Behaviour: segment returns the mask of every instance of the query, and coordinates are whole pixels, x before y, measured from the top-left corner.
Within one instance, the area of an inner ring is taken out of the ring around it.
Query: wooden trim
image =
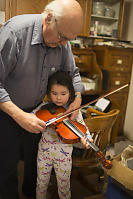
[[[5,19],[6,21],[12,17],[16,15],[17,1],[18,0],[6,0],[6,14]]]
[[[125,0],[121,0],[120,5],[119,19],[118,28],[118,34],[117,35],[118,39],[121,39],[122,35],[123,24],[124,16]]]

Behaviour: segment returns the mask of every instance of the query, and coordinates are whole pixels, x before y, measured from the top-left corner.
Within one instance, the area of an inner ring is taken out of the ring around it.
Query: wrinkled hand
[[[81,143],[83,144],[85,148],[89,149],[90,147],[89,142],[88,144],[86,140],[88,139],[84,137],[82,138],[81,139]],[[89,139],[90,142],[93,142],[93,139]]]
[[[80,107],[82,99],[79,97],[75,98],[75,99],[69,106],[69,107],[65,113],[66,113],[70,112]],[[74,111],[71,116],[70,118],[71,120],[75,120],[79,112],[79,110],[75,111]]]
[[[32,133],[36,133],[37,134],[41,132],[43,132],[46,127],[45,122],[36,117],[37,116],[31,113],[23,112],[23,114],[21,114],[21,116],[16,119],[16,122],[23,128],[28,131]]]

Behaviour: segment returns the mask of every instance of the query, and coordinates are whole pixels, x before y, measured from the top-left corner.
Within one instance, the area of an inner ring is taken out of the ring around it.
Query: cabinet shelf
[[[107,17],[105,16],[93,15],[92,13],[91,17],[100,19],[107,20],[118,21],[118,18]]]
[[[103,1],[112,5],[118,3],[120,1],[118,0],[105,0]]]
[[[107,36],[94,36],[90,35],[89,38],[99,39],[103,39],[116,40],[116,38]]]

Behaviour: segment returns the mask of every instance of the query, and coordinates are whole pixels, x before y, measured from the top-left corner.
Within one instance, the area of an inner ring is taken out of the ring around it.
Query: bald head
[[[64,31],[64,32],[69,30],[73,36],[78,34],[81,30],[82,25],[83,21],[83,15],[81,7],[79,3],[75,0],[55,0],[50,3],[45,7],[44,14],[47,13],[47,14],[50,13],[58,20],[58,23],[60,27],[60,29],[63,29]]]
[[[82,17],[82,10],[80,4],[75,0],[56,0],[56,3],[58,7],[59,5],[62,11],[62,18],[63,16],[66,17],[70,17],[72,18],[75,17],[73,18],[78,17]]]

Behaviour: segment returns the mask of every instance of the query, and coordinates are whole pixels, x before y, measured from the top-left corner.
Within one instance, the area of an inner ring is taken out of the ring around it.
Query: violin
[[[70,118],[66,117],[65,119],[59,119],[58,121],[54,121],[53,124],[57,133],[61,140],[65,143],[71,144],[76,143],[80,141],[80,138],[83,138],[87,130],[86,128],[87,127],[82,124],[76,121],[72,121]],[[46,122],[46,125],[48,120],[52,121],[53,119],[54,118],[63,113],[66,111],[65,108],[56,106],[55,104],[47,104],[43,106],[42,106],[40,110],[36,112],[36,116],[40,119]],[[89,141],[89,139],[86,140],[86,141],[90,146],[91,148],[95,150],[96,154],[99,156],[101,161],[103,165],[106,169],[110,169],[112,165],[111,161],[105,159],[104,155],[103,154],[95,144]]]

